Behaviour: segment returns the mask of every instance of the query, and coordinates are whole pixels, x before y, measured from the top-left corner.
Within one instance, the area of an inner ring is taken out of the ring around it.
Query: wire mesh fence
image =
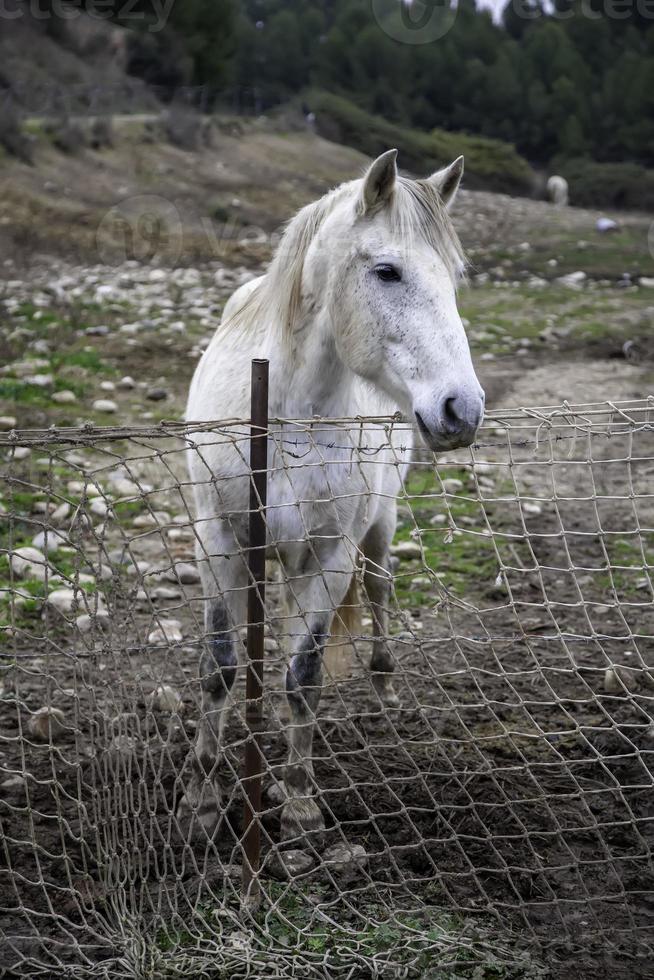
[[[122,428],[27,431],[2,434],[0,621],[2,625],[0,744],[0,906],[3,964],[9,975],[28,977],[245,977],[544,976],[569,976],[571,959],[580,956],[595,976],[627,956],[632,975],[646,975],[652,952],[654,683],[652,549],[654,541],[654,400],[509,412],[487,417],[473,448],[440,459],[411,450],[410,430],[398,419],[276,420],[270,423],[262,727],[254,736],[245,695],[246,654],[241,649],[238,667],[217,655],[226,631],[245,637],[248,547],[242,533],[249,514],[249,425],[241,420]],[[256,734],[264,770],[258,903],[243,900],[245,755]],[[365,527],[396,508],[380,472],[397,478],[397,522],[388,563],[352,537],[345,516],[357,512]],[[322,675],[311,673],[294,701],[300,669],[286,666],[299,650],[324,662]],[[327,579],[338,594],[333,604],[316,598],[310,583]],[[309,613],[329,618],[338,605],[334,625],[316,627]],[[231,623],[216,623],[216,602],[230,609]],[[316,722],[311,750],[303,738]]]

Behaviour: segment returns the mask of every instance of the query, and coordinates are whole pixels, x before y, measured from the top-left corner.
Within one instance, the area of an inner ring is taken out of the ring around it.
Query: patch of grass
[[[264,906],[255,916],[259,928],[249,927],[246,920],[240,922],[237,908],[200,909],[194,922],[195,934],[185,928],[161,929],[156,935],[152,966],[158,970],[165,965],[170,972],[157,972],[156,976],[177,976],[172,963],[194,965],[198,976],[205,939],[208,947],[216,929],[215,920],[219,918],[222,954],[213,958],[211,975],[222,980],[237,975],[231,968],[242,962],[247,950],[247,961],[259,976],[259,969],[268,970],[273,957],[281,976],[295,976],[293,964],[301,954],[310,959],[316,969],[329,963],[329,974],[365,976],[375,963],[375,976],[433,977],[435,959],[439,958],[438,979],[443,980],[484,977],[493,980],[543,977],[544,971],[523,953],[503,948],[495,929],[475,918],[474,931],[470,929],[472,922],[443,910],[439,903],[429,904],[430,883],[425,883],[426,904],[411,911],[399,910],[389,916],[389,904],[364,898],[357,901],[357,914],[347,903],[335,903],[324,886],[309,886],[309,898],[286,884],[264,880]],[[329,918],[323,917],[316,907],[322,901],[329,901]],[[233,933],[236,943],[229,942]]]
[[[77,367],[90,372],[97,373],[101,372],[107,374],[116,373],[114,368],[104,362],[96,350],[73,350],[61,354],[57,354],[52,357],[52,364],[56,371],[62,367]]]
[[[470,322],[467,330],[473,354],[489,351],[498,354],[513,352],[519,340],[526,338],[532,341],[531,351],[548,350],[552,340],[540,338],[543,331],[556,334],[556,342],[564,349],[583,348],[588,340],[610,342],[618,351],[625,339],[648,335],[651,303],[645,290],[629,294],[627,305],[625,293],[615,289],[572,290],[555,284],[537,290],[526,285],[507,289],[497,289],[488,284],[461,291],[459,306],[462,316]]]
[[[451,467],[439,470],[440,480],[461,479],[465,487],[453,494],[444,494],[434,468],[421,467],[412,469],[405,483],[405,494],[400,495],[400,503],[409,506],[410,514],[405,516],[403,507],[395,538],[396,542],[418,540],[415,531],[419,529],[424,553],[424,560],[402,560],[395,576],[395,592],[400,603],[411,607],[433,604],[438,596],[435,584],[430,588],[412,588],[413,579],[436,575],[444,586],[458,596],[469,594],[472,586],[481,581],[486,585],[496,578],[498,570],[497,561],[490,538],[481,535],[485,528],[482,503],[474,496],[466,494],[465,485],[470,473],[468,469]],[[444,517],[444,523],[432,525],[431,521],[437,514]]]

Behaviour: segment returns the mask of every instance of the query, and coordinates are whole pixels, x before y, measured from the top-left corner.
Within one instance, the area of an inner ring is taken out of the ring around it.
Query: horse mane
[[[326,219],[345,198],[355,190],[357,197],[356,214],[364,220],[365,216],[359,181],[351,181],[341,185],[314,202],[302,208],[287,224],[266,274],[231,317],[221,325],[221,332],[237,326],[239,331],[254,330],[263,319],[279,324],[283,340],[291,341],[301,307],[302,275],[309,247]],[[388,211],[392,231],[408,254],[415,240],[423,241],[439,255],[454,281],[465,265],[463,250],[446,208],[436,188],[427,180],[413,180],[398,176],[391,198],[383,205]]]

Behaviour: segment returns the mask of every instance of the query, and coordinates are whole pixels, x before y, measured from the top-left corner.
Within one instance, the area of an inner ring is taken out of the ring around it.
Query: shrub
[[[581,158],[565,161],[555,161],[554,171],[565,177],[569,184],[571,204],[593,208],[601,208],[630,209],[648,211],[654,211],[654,172],[638,165],[627,163],[599,163],[586,159]]]
[[[167,137],[172,144],[186,150],[195,151],[209,144],[211,130],[201,115],[188,106],[178,103],[171,106],[164,116],[164,126]]]
[[[23,130],[21,118],[14,105],[6,100],[0,104],[0,146],[10,155],[26,163],[32,163],[33,155],[33,147],[30,139]]]
[[[109,115],[95,118],[91,126],[90,141],[91,147],[96,150],[107,149],[113,147],[114,143],[114,133],[112,119]]]
[[[352,146],[373,157],[391,147],[398,147],[400,165],[416,173],[425,174],[447,164],[461,154],[465,155],[466,183],[468,187],[518,194],[531,194],[535,184],[535,176],[528,162],[518,154],[512,145],[498,140],[437,129],[429,133],[403,127],[366,112],[343,98],[323,91],[317,91],[305,96],[305,100],[316,115],[316,129],[325,138]]]
[[[51,125],[48,130],[53,143],[58,149],[67,154],[73,155],[83,149],[86,145],[87,141],[86,134],[82,126],[78,123],[71,121],[67,116],[61,120]]]

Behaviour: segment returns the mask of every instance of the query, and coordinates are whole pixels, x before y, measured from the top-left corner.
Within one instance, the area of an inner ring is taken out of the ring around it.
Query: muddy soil
[[[346,658],[332,663],[318,715],[314,777],[328,832],[318,847],[344,841],[364,847],[367,865],[354,876],[326,877],[318,859],[296,887],[326,906],[346,896],[363,907],[385,895],[497,924],[498,934],[516,950],[530,949],[554,976],[648,976],[651,952],[654,827],[651,820],[653,742],[654,592],[649,572],[654,531],[654,444],[648,413],[635,417],[645,425],[600,424],[563,430],[487,423],[473,456],[490,482],[475,488],[470,455],[459,454],[448,466],[464,479],[441,494],[446,523],[433,525],[433,500],[413,497],[410,518],[424,537],[440,535],[444,555],[462,536],[476,539],[480,571],[463,600],[436,584],[429,603],[415,607],[395,596],[389,631],[401,708],[382,711],[370,688],[368,624]],[[17,939],[10,953],[14,975],[27,975],[29,957],[70,965],[79,961],[78,942],[91,959],[116,956],[120,915],[139,916],[140,925],[171,914],[179,901],[215,905],[239,870],[244,730],[239,710],[226,729],[225,813],[216,842],[187,842],[173,815],[188,775],[187,756],[198,718],[197,662],[202,640],[202,603],[193,572],[193,531],[178,467],[179,443],[141,440],[126,471],[141,485],[152,520],[137,520],[127,501],[115,503],[116,520],[99,523],[83,494],[67,574],[79,606],[61,617],[51,609],[16,622],[4,677],[4,707],[1,723],[4,929]],[[264,747],[268,784],[283,776],[285,704],[279,690],[285,637],[279,623],[268,629]],[[91,485],[112,487],[111,476],[124,476],[125,442],[104,449],[50,450],[50,464]],[[270,802],[264,819],[267,880],[271,880],[280,809]],[[34,712],[45,705],[61,709],[62,721],[44,741],[29,727]],[[605,385],[604,367],[587,365],[584,393],[589,399]],[[409,557],[402,560],[397,575],[434,575],[439,568]],[[478,517],[452,518],[461,496],[477,499]],[[560,380],[541,372],[542,401],[551,401]],[[14,487],[25,486],[34,475],[13,463]],[[91,571],[100,588],[82,592],[79,576]],[[279,588],[271,583],[269,600],[278,610]],[[91,618],[88,632],[76,618],[85,611]],[[164,683],[174,694],[153,694]],[[494,555],[498,572],[486,574]]]

